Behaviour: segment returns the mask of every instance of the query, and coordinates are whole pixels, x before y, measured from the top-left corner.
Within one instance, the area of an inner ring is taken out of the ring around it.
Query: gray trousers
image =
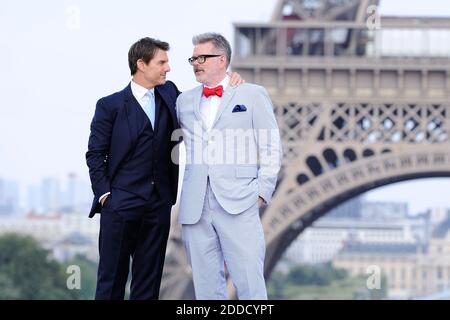
[[[267,296],[264,275],[265,240],[257,203],[245,211],[236,215],[230,214],[223,209],[218,202],[208,182],[201,218],[196,224],[182,224],[182,236],[188,258],[192,268],[194,286],[196,298],[200,300],[228,299],[226,287],[225,268],[227,268],[237,292],[238,299],[251,299],[266,300]]]

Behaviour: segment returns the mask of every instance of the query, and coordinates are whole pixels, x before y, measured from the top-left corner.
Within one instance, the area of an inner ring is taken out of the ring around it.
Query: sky
[[[124,88],[130,80],[127,58],[128,49],[133,42],[142,37],[149,36],[169,42],[171,46],[169,56],[172,69],[168,78],[175,81],[182,91],[197,86],[187,59],[192,53],[191,39],[193,35],[209,31],[219,32],[232,41],[233,37],[233,22],[264,22],[269,20],[276,0],[247,0],[209,1],[199,0],[183,1],[167,0],[129,1],[45,0],[37,1],[3,0],[0,10],[0,177],[18,181],[23,185],[34,183],[47,176],[65,177],[70,171],[87,178],[85,159],[90,122],[92,118],[96,101],[101,97]],[[382,188],[368,195],[375,199],[391,198],[396,193],[399,198],[422,199],[421,204],[414,204],[414,208],[435,205],[450,206],[449,197],[444,194],[443,190],[450,190],[450,180],[440,179],[431,181],[421,180],[393,190]],[[382,15],[450,16],[450,0],[386,0],[381,2],[380,11]],[[424,199],[423,190],[442,190],[442,194],[434,192]]]

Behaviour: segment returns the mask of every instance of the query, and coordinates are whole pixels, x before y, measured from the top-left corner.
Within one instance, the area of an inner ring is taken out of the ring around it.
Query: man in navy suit
[[[132,79],[129,85],[121,91],[100,99],[97,103],[95,113],[91,125],[91,131],[86,155],[94,196],[90,217],[100,211],[99,262],[96,295],[96,299],[123,299],[129,271],[130,256],[132,259],[132,275],[130,299],[158,299],[170,223],[171,206],[176,202],[178,183],[178,162],[171,161],[171,151],[177,142],[171,140],[171,133],[179,127],[175,110],[175,104],[179,91],[174,83],[166,80],[166,75],[170,70],[167,53],[170,44],[150,38],[143,38],[131,46],[128,56]]]

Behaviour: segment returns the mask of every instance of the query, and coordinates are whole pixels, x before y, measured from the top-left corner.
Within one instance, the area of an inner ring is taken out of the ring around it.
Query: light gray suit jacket
[[[273,194],[281,164],[282,152],[280,136],[271,101],[266,90],[260,86],[246,83],[236,87],[227,87],[224,93],[211,130],[207,130],[200,113],[200,100],[202,96],[202,85],[181,94],[178,98],[176,105],[177,114],[186,148],[186,163],[180,201],[179,224],[194,224],[200,219],[204,203],[208,175],[212,189],[221,206],[231,214],[238,214],[246,210],[256,203],[259,195],[269,204]]]

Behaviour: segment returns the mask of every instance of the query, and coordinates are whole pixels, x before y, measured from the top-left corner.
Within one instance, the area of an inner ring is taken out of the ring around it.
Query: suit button
[[[154,185],[154,181],[151,181],[151,184]]]

